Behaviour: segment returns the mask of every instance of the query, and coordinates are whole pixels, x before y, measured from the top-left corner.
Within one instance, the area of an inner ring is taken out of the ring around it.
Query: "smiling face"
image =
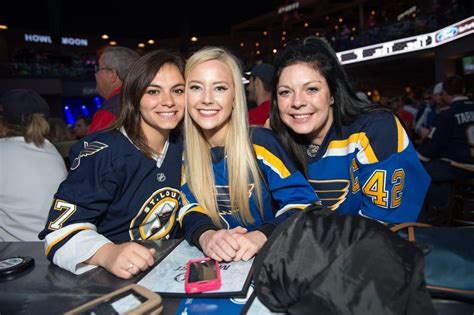
[[[292,129],[295,133],[305,135],[309,141],[315,144],[321,144],[325,136],[329,130],[334,119],[332,106],[333,100],[329,87],[325,78],[309,64],[301,63],[297,63],[284,68],[282,71],[277,84],[277,100],[280,116],[285,125]]]
[[[176,127],[183,117],[184,111],[184,79],[178,68],[172,64],[164,64],[156,74],[150,85],[146,88],[145,92],[140,101],[140,124],[147,139],[154,139],[157,135],[167,137],[170,131]]]
[[[223,146],[227,133],[229,122],[232,112],[235,92],[231,70],[225,63],[217,60],[208,60],[197,65],[188,73],[186,85],[187,101],[186,105],[188,113],[192,119],[202,130],[205,138],[211,146]]]

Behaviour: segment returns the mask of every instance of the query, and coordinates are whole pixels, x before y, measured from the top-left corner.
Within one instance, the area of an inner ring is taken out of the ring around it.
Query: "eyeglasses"
[[[112,69],[105,67],[100,67],[100,66],[96,64],[95,66],[94,64],[94,69],[96,74],[97,73],[103,70],[112,70]]]

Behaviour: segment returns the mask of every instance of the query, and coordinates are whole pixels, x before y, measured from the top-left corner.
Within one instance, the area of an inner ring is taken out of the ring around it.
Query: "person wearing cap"
[[[34,91],[17,89],[7,92],[0,99],[0,116],[3,122],[0,137],[0,241],[38,241],[37,235],[42,229],[47,218],[51,201],[59,185],[68,176],[63,159],[54,146],[46,137],[49,132],[49,125],[46,119],[49,115],[49,107],[45,100]]]
[[[421,113],[416,121],[414,130],[416,135],[419,137],[419,142],[423,141],[427,136],[435,118],[440,112],[449,108],[442,99],[443,84],[441,81],[434,86],[431,96],[431,102],[426,105],[425,107],[420,109]]]
[[[88,134],[107,128],[116,118],[119,112],[120,102],[120,93],[123,81],[132,63],[136,61],[140,56],[134,51],[126,47],[117,46],[107,48],[101,53],[95,68],[96,88],[99,95],[103,97],[105,101],[94,115],[91,123],[88,128]]]
[[[263,126],[269,117],[270,109],[271,85],[275,75],[274,69],[272,65],[265,63],[255,65],[250,74],[249,83],[247,87],[248,95],[248,100],[256,103],[258,106],[250,110],[248,114],[249,120],[249,125],[258,125]]]
[[[465,96],[465,86],[464,79],[460,76],[456,75],[446,79],[443,83],[443,89],[442,96],[445,103],[449,104],[449,108],[439,113],[435,119],[428,135],[418,148],[418,156],[423,163],[433,182],[429,188],[425,202],[425,214],[428,219],[446,219],[445,214],[436,211],[446,209],[451,191],[451,185],[453,181],[474,178],[474,103]]]

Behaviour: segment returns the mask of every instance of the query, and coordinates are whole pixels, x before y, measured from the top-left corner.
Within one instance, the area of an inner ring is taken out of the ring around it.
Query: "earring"
[[[330,105],[334,104],[334,99],[331,95],[330,101]]]

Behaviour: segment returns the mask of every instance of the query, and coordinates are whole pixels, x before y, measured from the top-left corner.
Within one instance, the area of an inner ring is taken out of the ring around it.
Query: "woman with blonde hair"
[[[185,171],[182,190],[184,207],[180,210],[179,220],[184,230],[186,239],[191,243],[202,248],[205,254],[214,259],[229,261],[248,260],[259,251],[276,225],[294,212],[318,200],[310,185],[293,165],[270,130],[262,128],[256,128],[249,132],[244,88],[242,82],[242,73],[238,59],[225,49],[216,47],[207,47],[200,50],[190,57],[185,68],[186,86],[185,101],[186,105],[185,124]]]
[[[0,241],[38,241],[37,235],[43,228],[48,215],[48,210],[55,192],[60,184],[67,177],[67,171],[63,159],[53,145],[46,137],[50,129],[47,119],[49,115],[49,105],[41,96],[32,90],[18,89],[6,92],[0,99],[0,237]]]

